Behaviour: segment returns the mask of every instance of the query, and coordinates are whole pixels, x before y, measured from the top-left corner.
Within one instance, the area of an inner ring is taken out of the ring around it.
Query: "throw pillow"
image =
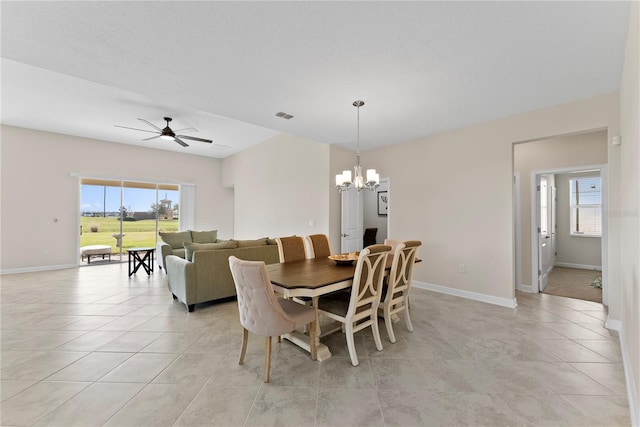
[[[192,261],[194,251],[210,250],[227,249],[234,249],[238,247],[236,242],[207,243],[203,244],[199,243],[184,242],[185,254],[185,260]]]
[[[192,230],[191,233],[193,243],[215,243],[217,239],[217,234],[218,230],[202,231],[196,231]]]
[[[191,235],[191,231],[173,232],[164,232],[160,231],[159,234],[163,241],[168,244],[174,249],[179,249],[183,247],[183,242],[187,242],[192,243]]]

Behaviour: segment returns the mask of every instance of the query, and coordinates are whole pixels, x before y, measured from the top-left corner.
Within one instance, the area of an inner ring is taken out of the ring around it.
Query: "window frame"
[[[603,222],[602,215],[603,210],[602,191],[602,176],[595,174],[593,175],[585,175],[569,179],[569,205],[570,227],[569,229],[571,237],[602,237]],[[599,187],[599,203],[580,203],[579,195],[585,193],[583,192],[576,191],[577,197],[576,203],[575,204],[572,196],[576,181],[579,187],[580,180],[591,180],[597,178]],[[579,230],[579,215],[578,213],[580,208],[592,209],[595,208],[599,210],[600,214],[599,232],[585,232]]]

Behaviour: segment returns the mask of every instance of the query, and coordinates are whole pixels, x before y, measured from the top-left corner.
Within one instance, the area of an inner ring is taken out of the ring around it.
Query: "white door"
[[[362,249],[363,235],[363,198],[362,193],[354,190],[350,190],[341,192],[341,253],[360,251]]]
[[[549,261],[550,249],[548,215],[548,201],[547,180],[545,176],[536,175],[537,187],[537,208],[538,240],[538,288],[541,293],[546,288],[548,281]]]

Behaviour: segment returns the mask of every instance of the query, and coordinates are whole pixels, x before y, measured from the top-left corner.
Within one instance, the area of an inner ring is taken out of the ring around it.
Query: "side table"
[[[152,270],[153,272],[154,264],[154,255],[156,248],[154,247],[136,247],[127,249],[128,255],[128,271],[129,277],[135,273],[136,273],[141,265],[149,276]]]

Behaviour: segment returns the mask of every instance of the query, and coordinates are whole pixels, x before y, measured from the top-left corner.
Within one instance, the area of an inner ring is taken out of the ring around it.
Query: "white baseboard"
[[[531,293],[536,293],[534,290],[533,286],[529,285],[525,285],[521,284],[516,287],[517,290],[522,292]]]
[[[593,270],[602,271],[602,266],[589,265],[581,264],[569,263],[557,262],[556,261],[555,266],[560,267],[573,268],[580,269]]]
[[[0,275],[11,274],[25,273],[34,272],[48,271],[75,268],[80,267],[76,264],[70,264],[66,265],[41,266],[33,267],[29,267],[8,269],[0,270]]]
[[[473,300],[492,304],[509,308],[514,308],[517,306],[517,302],[515,298],[512,299],[497,297],[489,295],[442,286],[413,280],[412,282],[412,286],[422,289]]]
[[[619,337],[623,364],[625,376],[625,381],[627,390],[627,394],[630,412],[631,422],[631,426],[640,426],[640,408],[638,398],[638,389],[631,371],[631,363],[629,356],[624,330],[620,321],[608,318],[606,322],[606,328],[617,330]],[[609,325],[618,327],[618,329],[614,329],[614,327],[609,327]]]
[[[619,332],[622,330],[622,325],[621,321],[609,318],[608,316],[605,322],[605,328]]]

